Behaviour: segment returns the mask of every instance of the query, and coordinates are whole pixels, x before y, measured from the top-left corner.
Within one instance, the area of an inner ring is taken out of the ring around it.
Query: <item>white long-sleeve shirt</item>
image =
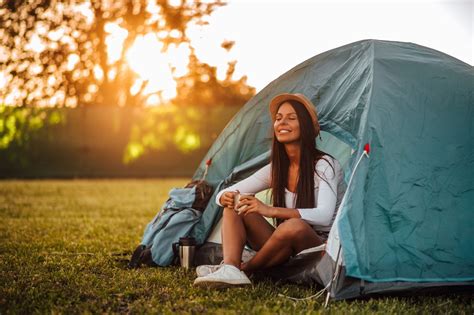
[[[314,176],[315,188],[315,204],[314,208],[303,208],[297,209],[302,219],[307,222],[317,231],[329,232],[336,216],[336,212],[342,199],[346,186],[344,181],[342,168],[337,160],[325,154],[324,158],[317,161]],[[271,187],[271,164],[268,164],[249,177],[219,192],[216,198],[216,203],[221,207],[220,198],[224,192],[231,191],[239,191],[242,193],[257,193]],[[285,202],[286,208],[295,208],[297,195],[285,188]],[[325,179],[323,181],[315,172]]]

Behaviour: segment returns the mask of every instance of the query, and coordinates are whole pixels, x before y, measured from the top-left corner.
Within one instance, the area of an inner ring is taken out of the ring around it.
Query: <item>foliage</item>
[[[51,109],[28,107],[20,107],[0,106],[0,154],[6,154],[10,161],[16,161],[22,165],[26,165],[29,161],[27,157],[27,153],[30,148],[30,143],[40,136],[38,132],[48,126],[53,126],[66,123],[64,113],[57,109]]]
[[[124,154],[123,161],[125,163],[133,162],[148,152],[153,151],[158,151],[165,152],[171,148],[175,148],[185,154],[204,148],[209,148],[220,132],[235,113],[237,109],[236,107],[218,106],[214,104],[203,108],[199,106],[161,106],[147,110],[145,115],[132,127],[130,139]]]
[[[212,67],[207,64],[200,62],[194,54],[190,54],[189,71],[186,75],[177,79],[177,95],[173,100],[173,104],[184,106],[191,104],[199,105],[203,107],[210,107],[224,105],[244,105],[255,93],[255,88],[251,87],[247,85],[245,76],[234,82],[232,78],[235,71],[236,61],[229,62],[226,77],[223,81],[217,80],[216,67]]]
[[[150,176],[180,176],[191,175],[204,155],[218,135],[239,108],[235,106],[217,106],[209,107],[165,105],[157,107],[137,108],[102,107],[56,108],[21,107],[4,106],[0,108],[0,177],[68,177],[103,176],[107,177]]]
[[[0,314],[66,313],[148,313],[173,314],[177,313],[234,314],[317,314],[321,313],[342,314],[472,314],[474,310],[473,294],[461,295],[386,297],[362,300],[331,302],[328,309],[323,309],[324,297],[294,303],[278,294],[300,297],[312,295],[316,288],[312,288],[264,281],[255,283],[253,287],[218,291],[194,288],[192,282],[195,276],[193,271],[186,272],[179,268],[146,268],[135,270],[126,270],[126,260],[139,241],[145,226],[166,199],[168,190],[172,187],[182,187],[186,181],[182,179],[136,180],[12,181],[0,182],[0,272]]]
[[[225,5],[222,0],[207,1],[135,0],[100,1],[50,0],[19,1],[15,0],[1,1],[0,14],[0,87],[4,86],[0,93],[0,101],[12,105],[47,105],[68,106],[98,104],[116,106],[142,106],[151,94],[146,92],[149,80],[141,77],[131,69],[126,56],[137,39],[143,36],[153,35],[162,45],[161,52],[167,52],[183,44],[191,50],[191,44],[186,32],[190,25],[205,24],[208,16],[219,7]],[[225,103],[242,105],[241,99],[248,99],[251,89],[245,82],[245,78],[235,81],[228,79],[222,81],[216,80],[217,86],[230,86],[229,95],[235,95],[234,101]],[[117,55],[113,57],[110,49],[113,31],[118,29],[122,40]],[[191,74],[182,76],[188,81],[195,77]],[[200,67],[191,66],[188,71],[199,71]],[[153,93],[160,96],[160,90]],[[194,55],[188,57],[194,60]]]

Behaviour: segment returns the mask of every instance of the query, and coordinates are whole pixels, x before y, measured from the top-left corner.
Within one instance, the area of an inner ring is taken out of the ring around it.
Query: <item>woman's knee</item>
[[[223,212],[223,216],[230,217],[234,219],[238,219],[242,221],[245,226],[250,225],[252,225],[261,218],[263,219],[264,218],[260,215],[255,213],[251,213],[247,215],[243,216],[239,215],[234,209],[229,207],[225,207]]]
[[[223,216],[232,217],[238,217],[238,215],[234,209],[229,207],[225,207],[223,210]]]

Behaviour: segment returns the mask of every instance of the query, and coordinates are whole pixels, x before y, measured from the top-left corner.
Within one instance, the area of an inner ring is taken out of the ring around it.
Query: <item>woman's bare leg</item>
[[[224,208],[222,228],[223,255],[225,264],[230,264],[240,268],[241,262],[242,252],[246,242],[248,240],[250,244],[255,250],[259,250],[270,237],[273,232],[273,228],[261,215],[255,214],[250,214],[244,217],[239,216],[232,208]]]
[[[246,215],[242,217],[247,234],[247,240],[252,249],[258,252],[263,246],[270,238],[273,233],[274,233],[275,229],[262,215],[256,213],[252,213]]]
[[[289,259],[291,255],[295,254],[305,249],[323,244],[321,240],[314,231],[307,223],[300,219],[289,219],[279,225],[275,231],[264,245],[250,261],[241,266],[242,270],[246,272],[251,272],[259,269],[268,268],[283,263]]]
[[[247,236],[245,228],[243,223],[241,219],[233,209],[226,207],[223,211],[223,219],[221,232],[222,236],[223,256],[225,264],[229,264],[240,268],[241,259],[243,248],[245,244]]]

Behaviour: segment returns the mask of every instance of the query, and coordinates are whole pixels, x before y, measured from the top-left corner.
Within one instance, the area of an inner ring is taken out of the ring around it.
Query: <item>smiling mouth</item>
[[[286,134],[292,131],[290,130],[283,129],[277,132],[281,134]]]

